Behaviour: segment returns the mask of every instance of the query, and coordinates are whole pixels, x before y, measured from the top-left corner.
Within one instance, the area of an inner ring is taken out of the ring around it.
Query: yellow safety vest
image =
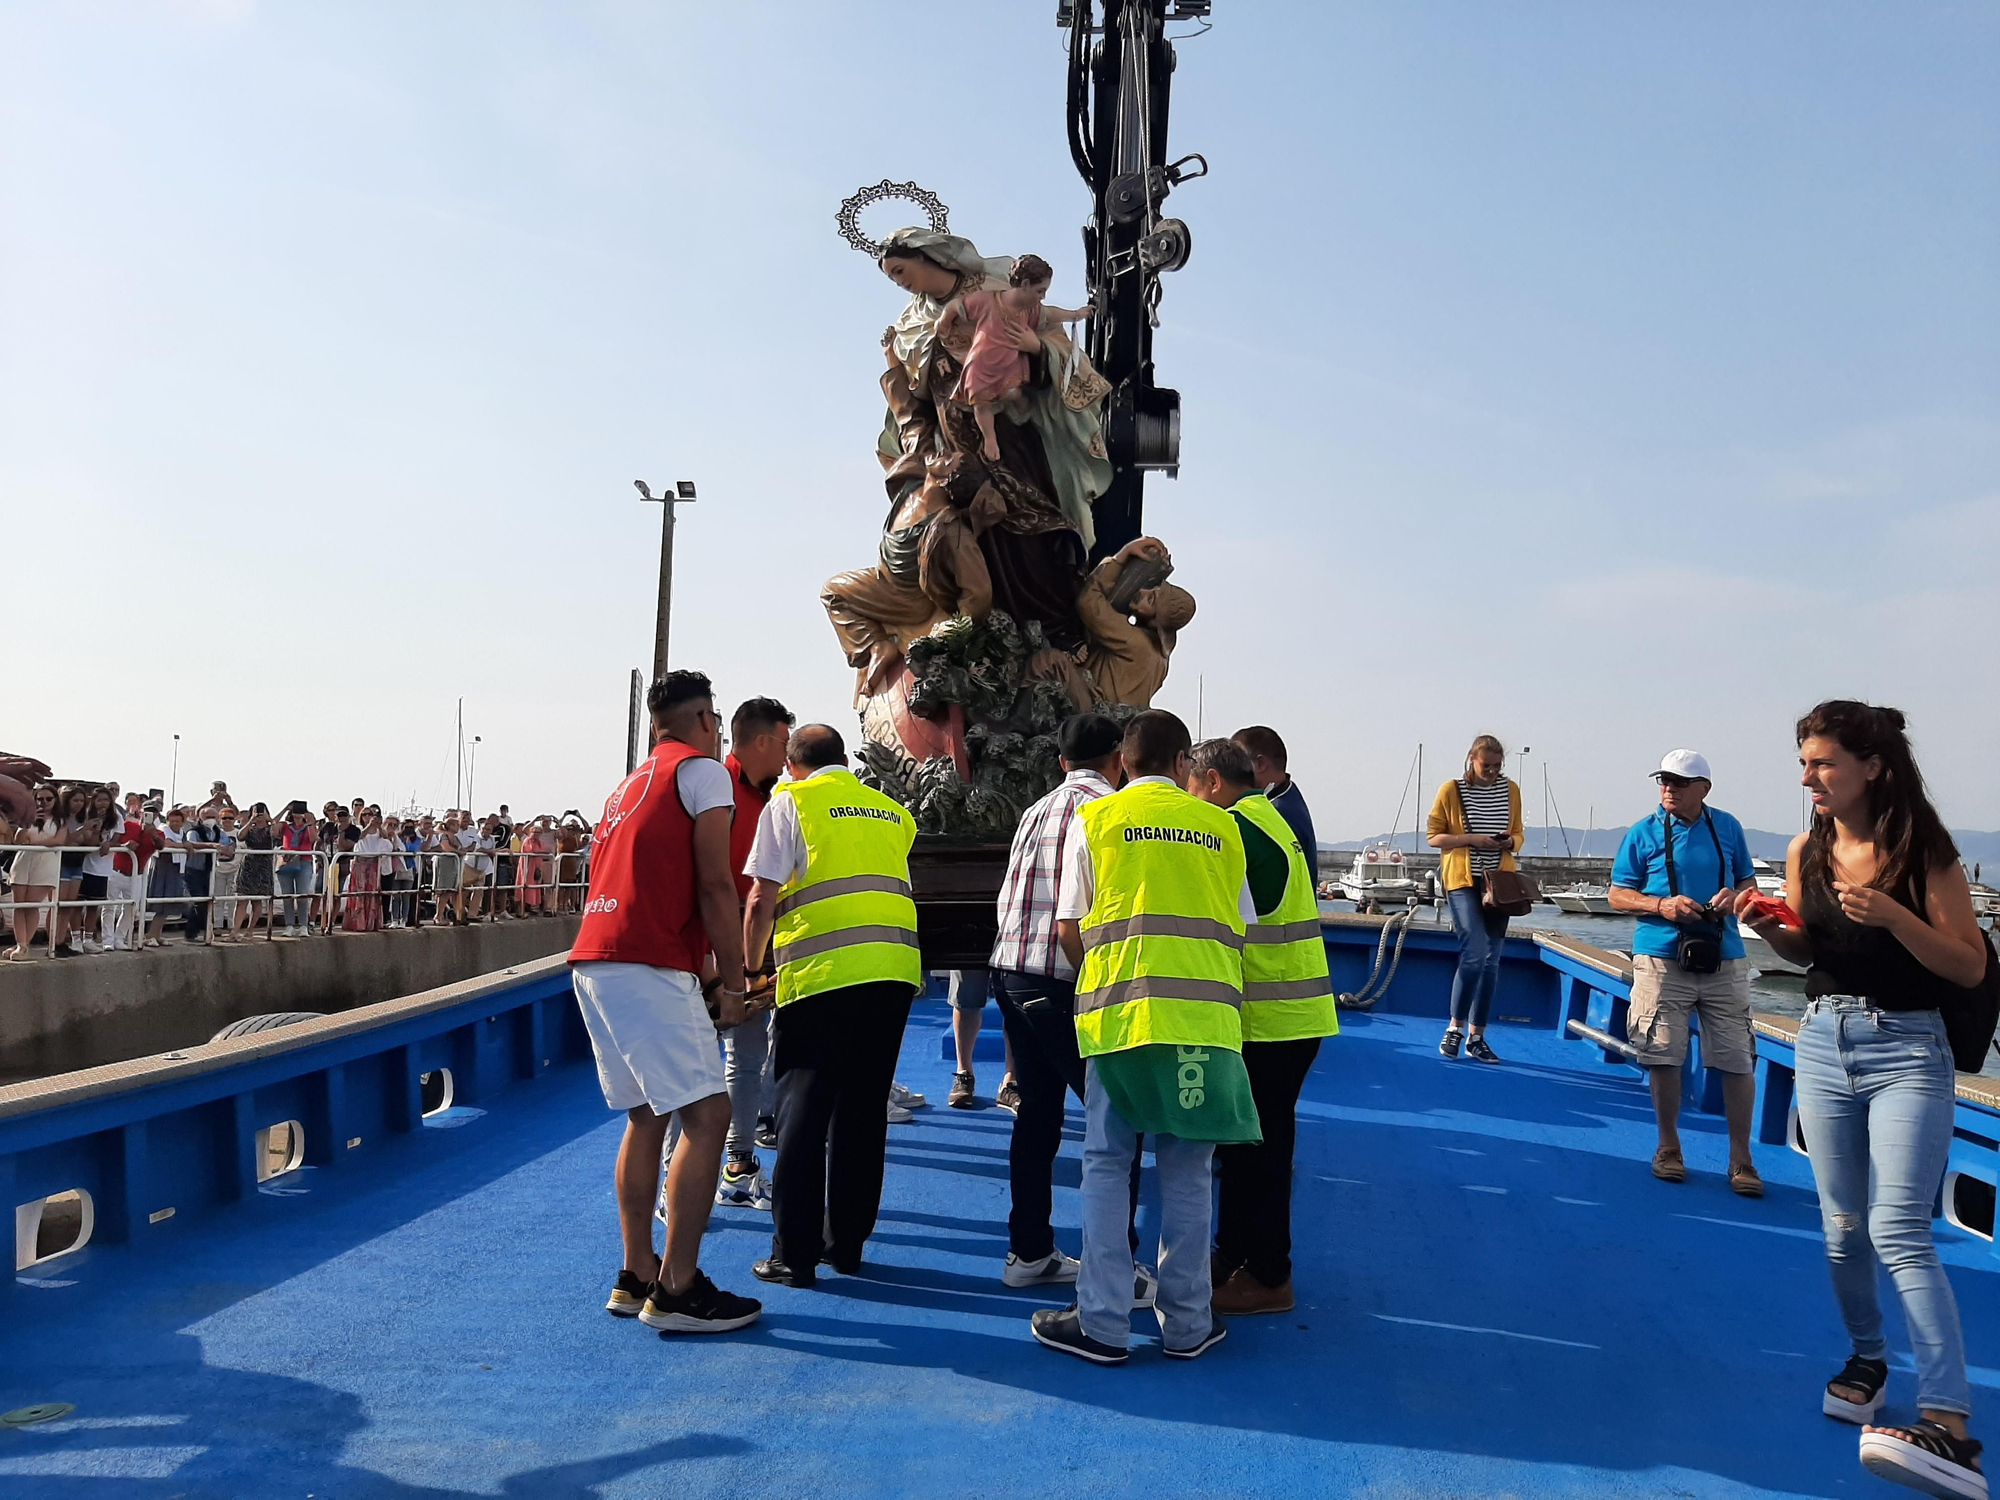
[[[1289,872],[1284,894],[1276,909],[1248,928],[1243,956],[1244,979],[1241,1021],[1244,1041],[1282,1041],[1335,1035],[1339,1030],[1316,894],[1310,870],[1295,832],[1265,795],[1254,793],[1240,798],[1231,809],[1288,852]]]
[[[792,798],[806,850],[806,863],[781,890],[772,942],[777,971],[776,1005],[781,1006],[826,991],[874,982],[897,981],[921,988],[922,970],[907,858],[917,830],[910,812],[887,797],[862,785],[851,771],[833,768],[804,780],[780,783],[772,796]]]
[[[1137,784],[1079,807],[1094,878],[1093,903],[1079,924],[1085,951],[1074,1004],[1080,1054],[1089,1057],[1153,1044],[1206,1045],[1239,1052],[1244,922],[1238,905],[1246,867],[1241,835],[1230,815],[1165,782]]]

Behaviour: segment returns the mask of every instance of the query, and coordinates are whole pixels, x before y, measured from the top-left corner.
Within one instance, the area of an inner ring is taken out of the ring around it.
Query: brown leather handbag
[[[1497,868],[1484,876],[1483,906],[1485,910],[1508,917],[1528,916],[1540,898],[1538,883],[1531,877],[1518,871]]]

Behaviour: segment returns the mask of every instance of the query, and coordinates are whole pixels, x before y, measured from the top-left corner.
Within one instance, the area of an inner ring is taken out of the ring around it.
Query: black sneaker
[[[1126,1363],[1129,1358],[1128,1350],[1094,1340],[1082,1330],[1078,1308],[1074,1304],[1064,1310],[1044,1309],[1036,1311],[1030,1319],[1033,1337],[1043,1345],[1100,1365],[1114,1366]]]
[[[1438,1050],[1445,1058],[1454,1058],[1458,1057],[1464,1034],[1455,1028],[1448,1028],[1440,1041]]]
[[[1907,1426],[1864,1431],[1858,1448],[1862,1465],[1878,1477],[1937,1496],[1969,1500],[1988,1500],[1987,1479],[1975,1465],[1983,1447],[1977,1440],[1954,1438],[1945,1426],[1929,1420],[1921,1420]]]
[[[1163,1345],[1162,1352],[1165,1357],[1180,1360],[1193,1360],[1218,1343],[1227,1335],[1223,1319],[1212,1316],[1210,1333],[1192,1346],[1180,1349]]]
[[[1471,1036],[1465,1045],[1466,1055],[1483,1063],[1496,1064],[1501,1061],[1488,1045],[1483,1035]]]
[[[668,1294],[660,1283],[654,1284],[638,1317],[645,1325],[663,1333],[722,1333],[742,1328],[761,1316],[762,1303],[718,1289],[699,1269],[688,1286],[678,1294]]]
[[[757,1145],[774,1150],[778,1144],[775,1117],[759,1115],[757,1123],[755,1137]]]
[[[639,1316],[651,1287],[648,1283],[627,1270],[620,1269],[614,1288],[606,1305],[606,1310],[614,1316],[622,1318],[634,1318]]]

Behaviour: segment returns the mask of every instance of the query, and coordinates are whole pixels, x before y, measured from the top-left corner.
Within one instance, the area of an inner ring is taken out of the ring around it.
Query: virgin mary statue
[[[1074,603],[1095,536],[1091,505],[1113,477],[1101,432],[1102,406],[1110,387],[1054,321],[1025,334],[1020,345],[1032,373],[1019,396],[999,408],[999,462],[986,463],[971,409],[952,400],[965,347],[949,348],[937,341],[935,327],[945,306],[964,291],[1005,288],[1011,258],[984,258],[967,238],[928,228],[905,228],[888,235],[879,263],[884,273],[911,296],[883,339],[887,367],[881,379],[889,413],[877,448],[885,470],[892,517],[941,460],[955,460],[961,493],[970,484],[969,514],[992,580],[992,604],[1022,622],[1040,620],[1051,643],[1068,650],[1083,641]]]

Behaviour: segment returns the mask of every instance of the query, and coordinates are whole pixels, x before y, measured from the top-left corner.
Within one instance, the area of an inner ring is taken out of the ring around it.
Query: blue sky
[[[4,743],[83,775],[164,784],[179,731],[183,787],[221,774],[249,795],[450,800],[455,698],[481,736],[478,802],[593,807],[620,773],[626,672],[649,660],[658,510],[637,503],[632,477],[700,483],[680,528],[675,663],[709,669],[726,699],[773,692],[803,715],[851,726],[850,683],[815,597],[827,573],[868,561],[881,519],[876,341],[900,296],[831,226],[840,198],[887,175],[932,186],[987,254],[1040,252],[1058,266],[1057,300],[1080,297],[1078,226],[1089,202],[1067,159],[1054,7],[889,5],[0,4],[0,495],[14,538]],[[1174,196],[1196,248],[1164,299],[1159,369],[1186,397],[1183,476],[1150,482],[1148,518],[1201,604],[1160,702],[1217,733],[1257,720],[1279,726],[1329,839],[1386,826],[1417,742],[1438,773],[1482,730],[1534,748],[1572,824],[1638,816],[1660,751],[1692,743],[1717,764],[1717,801],[1760,827],[1796,827],[1790,720],[1822,695],[1853,694],[1903,706],[1949,822],[2000,827],[1992,660],[2000,502],[2000,9],[1988,4],[1220,4],[1213,31],[1181,48],[1171,146],[1206,153],[1213,173]]]

